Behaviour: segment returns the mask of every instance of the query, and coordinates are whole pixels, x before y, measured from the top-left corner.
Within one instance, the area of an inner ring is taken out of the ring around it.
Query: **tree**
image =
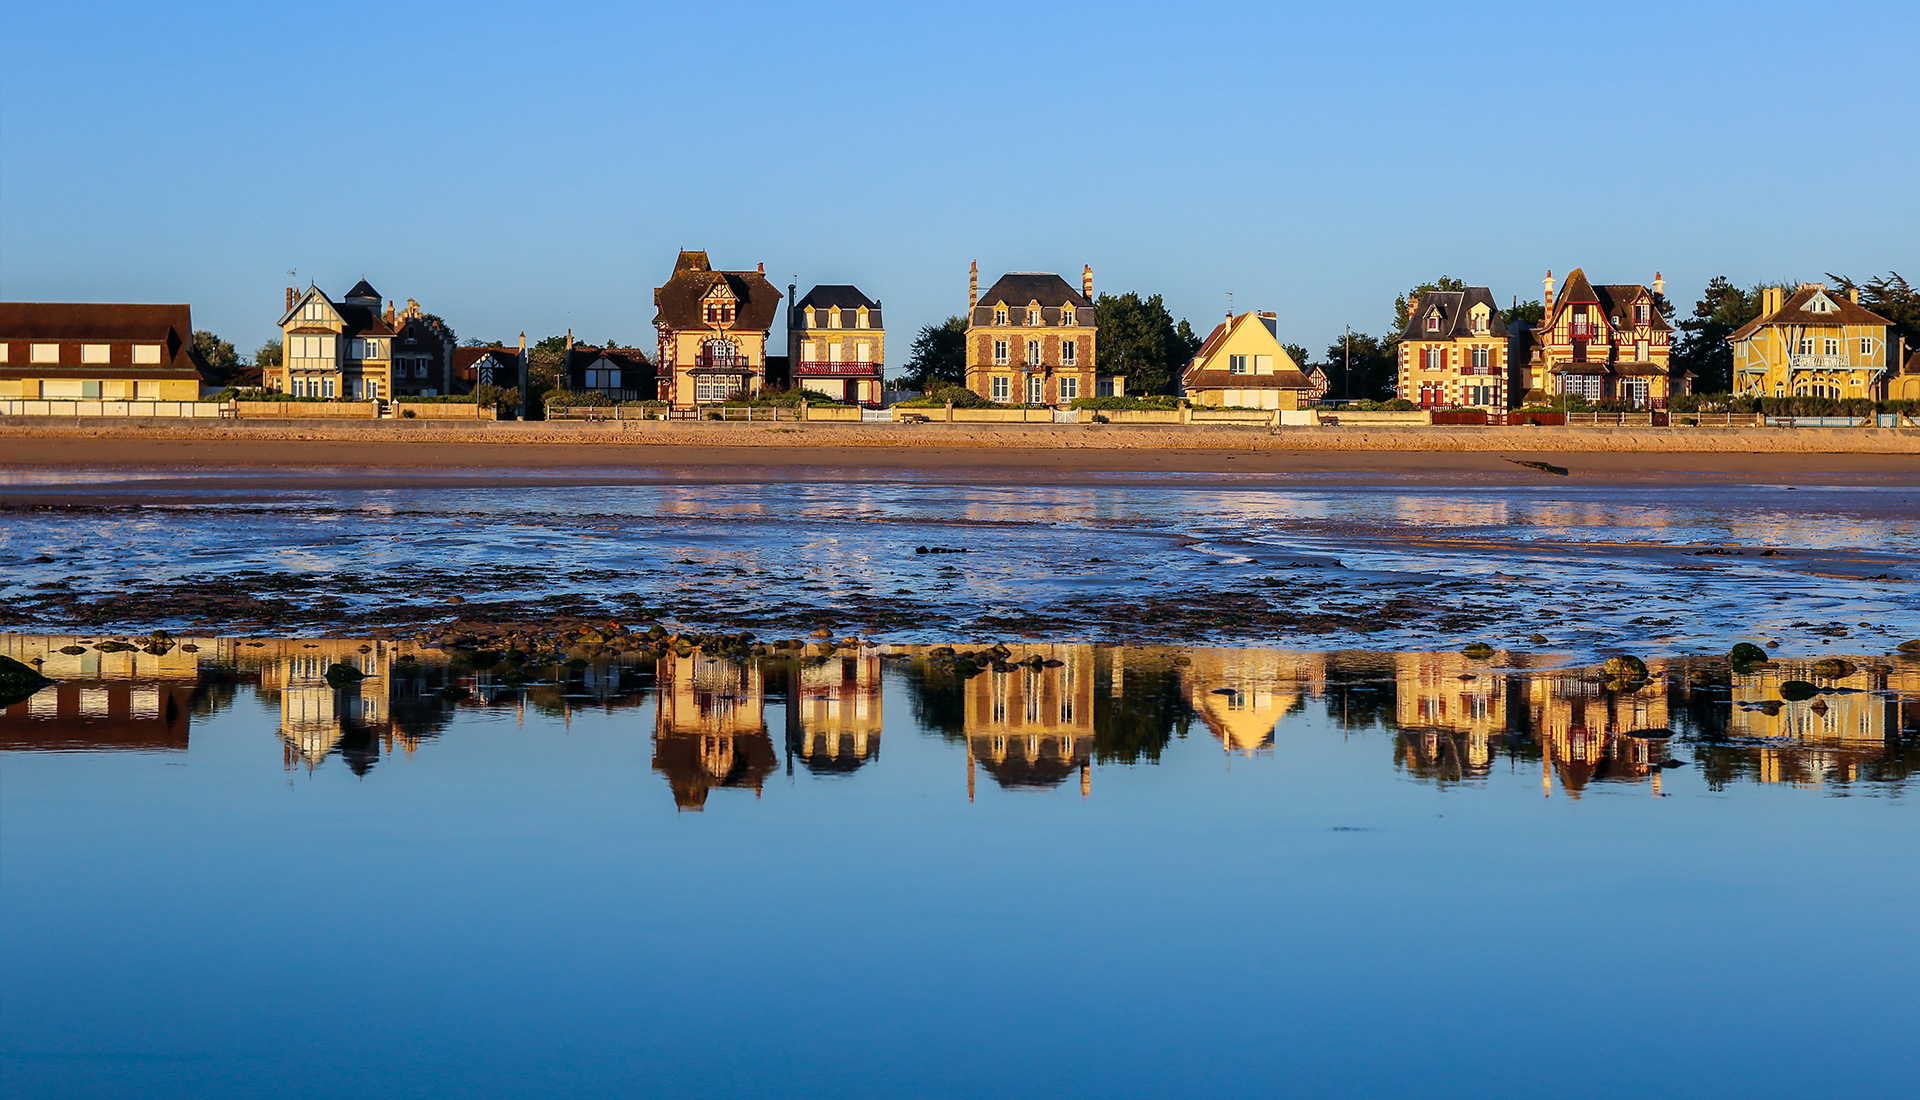
[[[277,367],[283,364],[283,347],[282,340],[278,338],[267,340],[254,354],[253,365],[257,368]]]
[[[1671,364],[1675,373],[1684,370],[1695,375],[1692,387],[1695,393],[1725,393],[1731,389],[1732,351],[1726,340],[1732,332],[1759,315],[1765,286],[1756,286],[1749,291],[1735,286],[1724,276],[1715,276],[1709,283],[1689,318],[1678,321],[1679,337],[1671,351]]]
[[[1861,306],[1887,319],[1892,323],[1895,339],[1904,335],[1909,352],[1920,346],[1920,293],[1895,271],[1885,276],[1876,277],[1860,285],[1848,278],[1827,274],[1844,294],[1859,289]]]
[[[202,361],[207,365],[210,382],[220,385],[229,384],[240,372],[240,360],[233,345],[207,330],[195,330],[193,334],[193,344]]]
[[[1293,360],[1296,366],[1303,372],[1309,370],[1309,353],[1304,346],[1296,344],[1282,344],[1283,348]]]
[[[1535,328],[1544,321],[1544,307],[1541,300],[1520,301],[1516,299],[1511,306],[1500,311],[1502,319],[1509,327],[1520,323]]]
[[[1396,377],[1397,353],[1394,344],[1356,331],[1350,337],[1338,339],[1328,346],[1326,363],[1331,395],[1346,399],[1378,399],[1389,396]],[[1352,356],[1349,361],[1349,342]]]
[[[551,391],[565,388],[563,384],[567,338],[563,336],[551,336],[536,342],[528,352],[526,393],[519,397],[524,416],[537,417],[544,413],[546,395]]]
[[[450,347],[457,346],[458,342],[454,329],[436,314],[428,313],[423,313],[420,319],[425,323],[438,329],[446,345]]]
[[[911,344],[902,383],[909,388],[928,392],[936,381],[958,386],[965,385],[965,340],[966,322],[961,316],[951,316],[939,324],[923,326]]]
[[[1095,301],[1095,317],[1098,333],[1096,368],[1101,375],[1120,375],[1126,379],[1126,392],[1135,395],[1172,393],[1185,366],[1197,351],[1201,342],[1184,319],[1176,325],[1158,294],[1143,299],[1135,292],[1117,296],[1102,294]]]
[[[1395,299],[1394,318],[1387,331],[1395,335],[1389,339],[1397,340],[1398,333],[1402,331],[1407,321],[1409,305],[1423,295],[1431,291],[1462,291],[1467,288],[1463,280],[1443,275],[1438,280],[1419,285]]]

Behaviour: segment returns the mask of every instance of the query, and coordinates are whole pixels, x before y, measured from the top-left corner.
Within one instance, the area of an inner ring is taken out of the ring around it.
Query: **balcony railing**
[[[1589,321],[1576,321],[1569,322],[1568,331],[1569,337],[1573,339],[1594,339],[1600,334],[1601,327]]]
[[[1788,357],[1789,370],[1818,370],[1849,369],[1855,367],[1847,355],[1795,354]]]
[[[694,370],[723,371],[751,370],[746,356],[714,356],[706,354],[700,354],[695,357]]]
[[[879,362],[860,362],[800,360],[796,368],[796,374],[807,376],[879,376],[883,365]]]

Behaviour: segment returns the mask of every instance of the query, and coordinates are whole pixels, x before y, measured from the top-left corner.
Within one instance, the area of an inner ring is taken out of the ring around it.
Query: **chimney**
[[[1543,281],[1544,286],[1543,303],[1545,317],[1551,320],[1554,308],[1554,281],[1550,269]]]
[[[969,311],[977,306],[978,292],[978,271],[977,260],[974,260],[971,267],[969,287]]]
[[[1854,286],[1849,289],[1848,296],[1851,302],[1857,305],[1859,303],[1860,293],[1858,286]]]
[[[570,351],[574,345],[574,338],[570,327],[566,330],[565,343],[565,349]]]
[[[285,290],[285,312],[289,313],[293,310],[295,302],[295,292],[294,288],[289,286]]]
[[[1090,265],[1085,265],[1083,269],[1082,285],[1083,295],[1091,302],[1093,298],[1093,279]]]
[[[389,300],[383,316],[383,321],[388,327],[392,327],[395,321],[396,315],[393,301]]]
[[[1652,290],[1655,295],[1664,296],[1664,281],[1661,273],[1657,271],[1655,280],[1653,281]]]
[[[760,274],[764,274],[764,262],[760,262],[757,269]]]
[[[526,349],[526,335],[524,329],[519,335],[519,347],[520,353],[524,356]]]

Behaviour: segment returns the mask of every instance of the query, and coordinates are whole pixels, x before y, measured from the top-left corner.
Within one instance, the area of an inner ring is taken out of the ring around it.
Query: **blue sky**
[[[1687,305],[1715,273],[1740,282],[1905,270],[1920,279],[1920,96],[1914,93],[1920,5],[1902,3],[1001,4],[255,4],[8,1],[0,7],[0,295],[11,300],[188,301],[197,321],[250,350],[272,334],[289,268],[337,296],[363,274],[389,298],[416,298],[467,338],[560,333],[650,345],[651,297],[680,248],[705,248],[725,268],[765,263],[776,283],[854,282],[885,303],[900,362],[910,330],[963,309],[969,260],[984,271],[1095,269],[1096,290],[1158,292],[1202,332],[1227,306],[1278,310],[1285,337],[1320,351],[1347,325],[1382,332],[1396,293],[1442,273],[1537,298],[1543,273],[1584,266],[1597,282],[1650,281],[1658,269]]]

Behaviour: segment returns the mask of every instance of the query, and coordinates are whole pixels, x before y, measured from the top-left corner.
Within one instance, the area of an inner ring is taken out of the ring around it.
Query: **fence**
[[[117,401],[74,399],[0,399],[0,416],[61,416],[84,417],[171,418],[218,418],[232,415],[227,404],[220,402]]]
[[[656,420],[665,418],[668,410],[664,407],[592,406],[548,406],[544,412],[548,421],[575,420],[599,421],[604,420]]]
[[[310,401],[242,401],[233,402],[234,414],[241,418],[306,419],[371,419],[379,416],[379,403],[375,401],[354,402]]]

